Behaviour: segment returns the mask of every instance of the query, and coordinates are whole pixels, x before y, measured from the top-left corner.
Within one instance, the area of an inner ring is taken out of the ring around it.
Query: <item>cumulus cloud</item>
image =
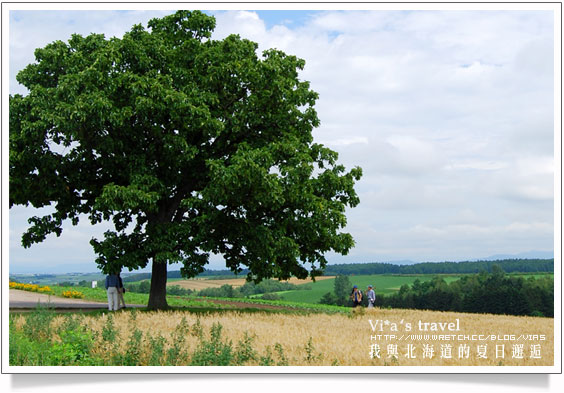
[[[306,60],[306,67],[300,74],[320,96],[316,108],[322,125],[314,131],[315,139],[338,152],[340,161],[349,168],[359,165],[365,173],[357,187],[362,204],[348,211],[348,230],[354,236],[357,246],[347,258],[329,254],[332,262],[410,259],[417,260],[466,259],[499,253],[517,253],[530,250],[553,250],[554,141],[554,70],[553,13],[548,11],[304,11],[299,24],[284,20],[268,24],[258,11],[213,11],[218,23],[213,38],[221,39],[232,33],[259,43],[259,54],[267,48],[277,48]],[[158,12],[106,13],[58,12],[16,13],[10,17],[10,75],[32,60],[33,49],[55,39],[65,39],[72,32],[104,32],[107,36],[120,35],[132,25],[162,14]],[[214,257],[214,268],[221,267],[220,257]],[[15,257],[24,254],[11,246]]]

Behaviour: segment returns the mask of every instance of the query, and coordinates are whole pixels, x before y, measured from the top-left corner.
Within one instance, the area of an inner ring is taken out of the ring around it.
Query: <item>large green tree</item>
[[[305,61],[273,49],[257,55],[257,44],[233,34],[222,40],[211,40],[216,19],[201,12],[180,11],[163,18],[150,20],[147,28],[137,24],[121,38],[106,39],[103,34],[73,35],[67,42],[57,41],[35,51],[36,62],[19,72],[16,79],[30,91],[27,95],[10,95],[10,206],[22,204],[37,207],[52,206],[54,213],[41,217],[31,217],[21,243],[26,247],[44,240],[49,233],[61,234],[63,222],[69,220],[75,225],[86,216],[93,225],[108,219],[116,229],[105,232],[103,240],[92,239],[97,264],[105,273],[123,265],[131,270],[153,264],[149,308],[166,308],[167,264],[182,263],[181,273],[188,278],[202,272],[212,252],[223,256],[229,269],[239,273],[244,265],[250,270],[249,279],[303,277],[319,275],[326,264],[324,253],[331,250],[344,255],[354,244],[351,235],[339,231],[346,225],[345,208],[360,203],[353,184],[362,176],[360,167],[348,171],[337,163],[337,153],[313,141],[312,130],[320,123],[313,107],[318,96],[299,77]]]

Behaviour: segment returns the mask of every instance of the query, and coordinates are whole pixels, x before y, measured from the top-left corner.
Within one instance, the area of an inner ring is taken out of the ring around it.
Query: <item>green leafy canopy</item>
[[[93,225],[111,219],[116,230],[106,231],[103,240],[91,239],[99,267],[107,272],[121,265],[131,270],[145,267],[149,263],[181,263],[184,276],[193,276],[202,271],[212,253],[224,255],[227,266],[238,273],[246,265],[253,279],[307,277],[309,263],[312,277],[319,274],[327,262],[323,254],[331,250],[345,255],[354,244],[351,234],[338,232],[346,225],[345,208],[360,203],[353,184],[361,178],[360,167],[347,171],[337,163],[337,153],[313,141],[312,130],[320,124],[313,106],[318,96],[298,75],[306,62],[272,48],[257,56],[257,44],[233,34],[222,40],[211,40],[216,19],[198,11],[179,11],[172,15],[150,21],[147,28],[136,24],[123,37],[106,39],[103,34],[73,35],[67,42],[57,41],[35,51],[36,61],[17,74],[17,81],[28,88],[28,95],[10,95],[10,205],[54,206],[54,213],[29,219],[30,226],[21,239],[24,246],[43,241],[50,232],[60,236],[65,219],[76,225],[85,214]]]

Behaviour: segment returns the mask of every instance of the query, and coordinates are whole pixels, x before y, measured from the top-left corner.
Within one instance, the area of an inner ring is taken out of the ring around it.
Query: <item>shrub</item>
[[[279,360],[276,365],[279,366],[288,366],[288,360],[285,356],[282,345],[280,343],[276,343],[275,346],[275,350],[278,356]]]
[[[304,359],[307,363],[311,363],[315,361],[320,360],[322,359],[322,355],[321,353],[317,354],[315,354],[315,349],[313,345],[312,337],[310,337],[307,343],[304,348],[306,353],[306,355]]]
[[[50,351],[51,357],[51,365],[59,365],[63,366],[76,364],[87,365],[92,359],[90,354],[93,344],[92,335],[80,328],[76,330],[65,330],[59,334],[61,341],[60,343],[55,343]]]
[[[166,361],[165,364],[168,365],[186,365],[188,358],[188,354],[185,348],[185,339],[186,335],[190,333],[190,327],[184,316],[181,321],[177,326],[171,336],[172,342],[171,347],[167,351]],[[199,323],[199,320],[196,322]]]
[[[153,366],[159,366],[163,365],[164,361],[164,346],[167,340],[159,334],[158,336],[154,338],[148,335],[149,350],[150,348],[150,355],[148,361],[148,365]]]
[[[201,324],[199,319],[196,320],[196,321],[189,331],[191,335],[197,337],[202,338],[203,336],[203,328]],[[185,319],[182,320],[185,321]]]
[[[200,366],[225,366],[230,365],[233,360],[232,346],[231,342],[222,342],[221,337],[222,325],[219,323],[214,323],[210,331],[211,337],[209,341],[202,339],[198,347],[192,356],[191,365]]]
[[[116,341],[118,334],[114,326],[113,320],[113,316],[112,314],[108,314],[106,322],[102,330],[102,337],[103,341],[111,343],[112,342]]]
[[[126,291],[130,292],[148,294],[150,291],[150,281],[146,280],[142,281],[138,282],[140,283],[133,283],[124,285]]]
[[[321,298],[319,302],[320,304],[335,305],[337,304],[337,298],[335,294],[331,292],[326,292]]]
[[[248,332],[244,332],[243,340],[240,340],[237,345],[234,356],[236,365],[243,365],[249,361],[257,359],[257,352],[253,349],[252,344],[254,340],[254,336],[249,336]]]
[[[292,290],[302,289],[302,288],[290,283],[278,281],[278,280],[267,279],[260,282],[261,283],[256,284],[253,282],[248,282],[243,285],[239,290],[244,296],[248,296],[248,295],[268,293],[283,291]]]
[[[231,285],[226,284],[218,288],[207,288],[203,289],[198,292],[198,296],[213,297],[220,297],[229,298],[240,297],[242,296],[239,290],[233,288]]]
[[[275,293],[266,293],[261,296],[261,299],[266,300],[281,300],[282,298],[281,296]]]
[[[183,288],[181,286],[177,285],[172,285],[174,286],[167,286],[166,290],[168,295],[177,296],[188,296],[192,294],[193,292],[192,290]]]
[[[26,336],[33,340],[47,340],[51,338],[52,330],[51,323],[55,315],[54,310],[44,307],[43,307],[38,304],[34,311],[27,315],[24,330]]]
[[[259,365],[262,366],[271,366],[275,364],[275,363],[272,357],[272,354],[270,346],[267,346],[265,355],[260,358]]]
[[[128,341],[126,346],[126,350],[125,354],[121,357],[121,365],[130,366],[135,366],[140,365],[141,349],[141,345],[143,333],[139,329],[135,329],[131,335]]]

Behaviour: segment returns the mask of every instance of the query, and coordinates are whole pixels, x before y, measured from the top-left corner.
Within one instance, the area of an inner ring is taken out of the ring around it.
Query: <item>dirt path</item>
[[[39,293],[13,289],[9,289],[9,306],[10,310],[23,309],[33,309],[39,304],[43,306],[50,306],[56,309],[107,309],[108,307],[107,302],[99,302],[77,299],[66,298]],[[125,304],[129,307],[146,307],[143,305]]]

